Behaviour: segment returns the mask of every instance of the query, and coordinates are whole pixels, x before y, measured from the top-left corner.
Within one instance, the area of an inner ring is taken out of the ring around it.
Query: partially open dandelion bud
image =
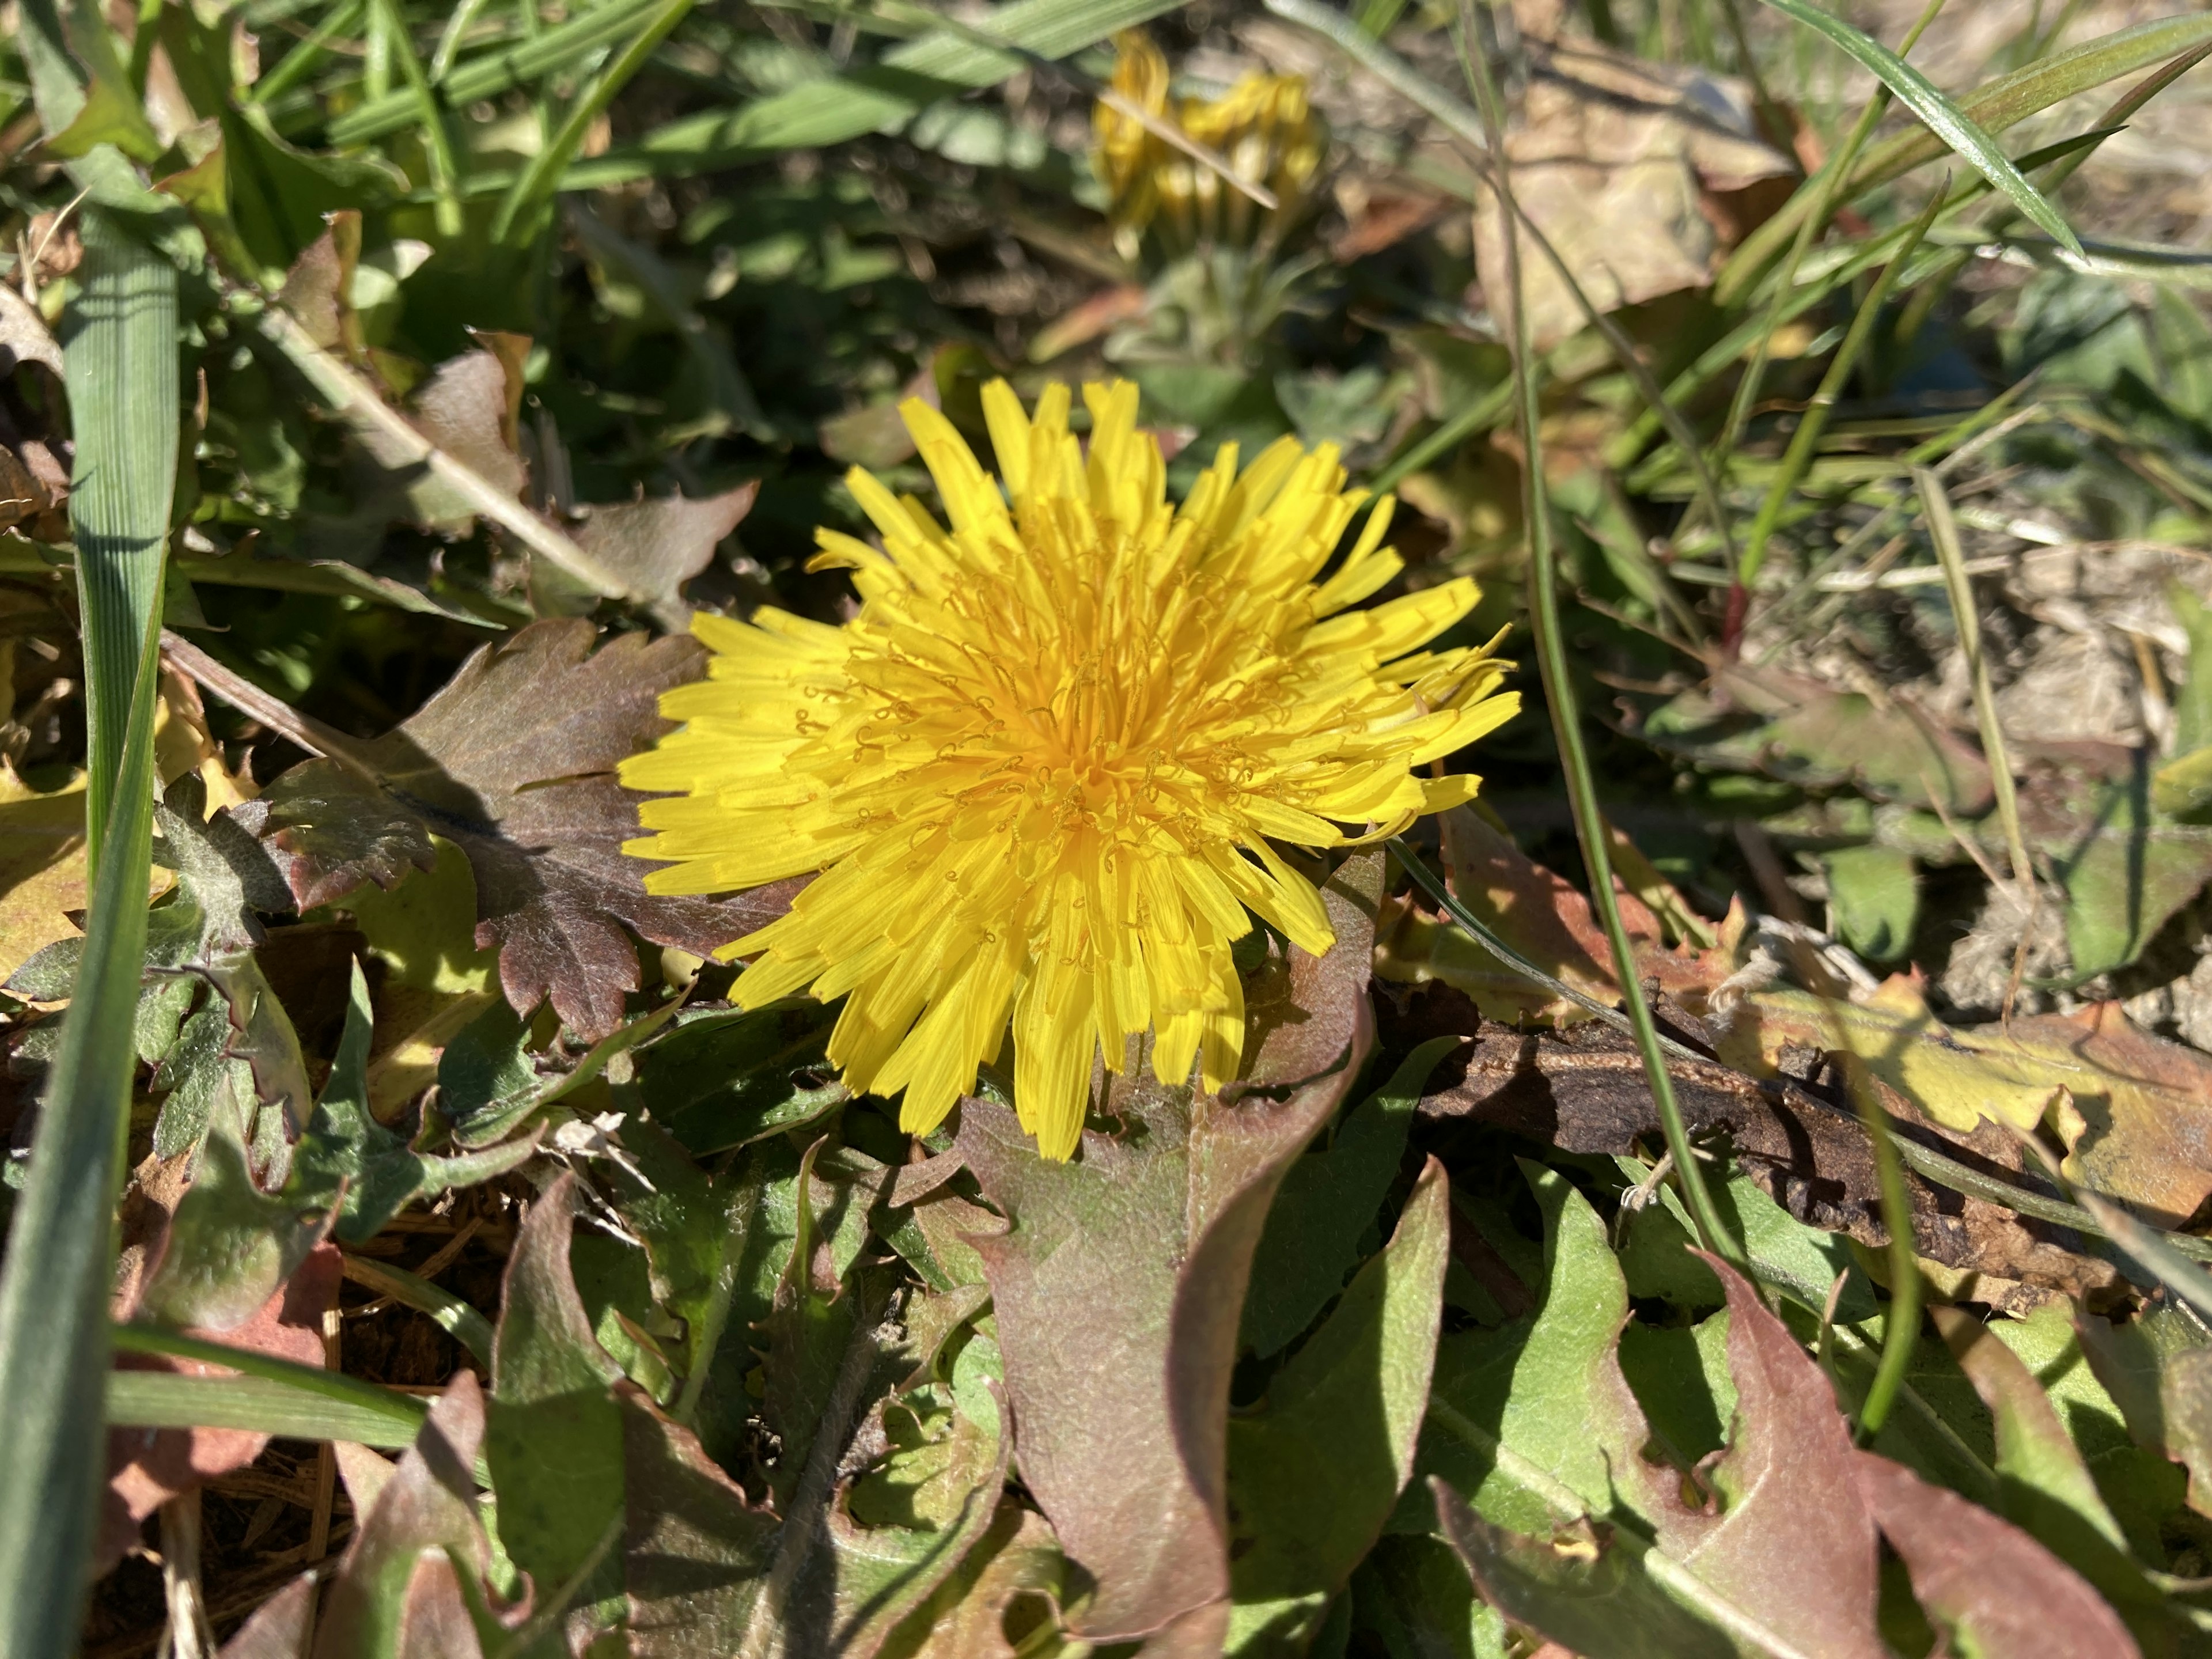
[[[1229,444],[1178,508],[1167,502],[1164,463],[1129,383],[1087,386],[1088,450],[1070,432],[1067,388],[1048,387],[1031,417],[1000,381],[982,394],[1000,477],[987,472],[946,418],[916,399],[902,410],[950,523],[856,469],[848,482],[882,537],[882,549],[823,530],[816,565],[851,568],[862,605],[842,628],[763,607],[748,623],[701,614],[694,629],[715,653],[708,678],[665,695],[662,711],[684,726],[622,769],[629,787],[677,793],[646,803],[634,854],[670,862],[645,878],[658,893],[709,893],[819,871],[786,915],[720,953],[750,957],[734,996],[750,1008],[802,990],[847,1000],[828,1049],[853,1089],[898,1097],[907,1130],[933,1128],[1013,1030],[1015,1109],[1047,1157],[1066,1159],[1078,1145],[1097,1057],[1119,1071],[1129,1037],[1150,1030],[1157,1076],[1217,1088],[1237,1073],[1245,1013],[1231,945],[1260,917],[1310,952],[1332,943],[1320,897],[1271,843],[1325,848],[1395,834],[1416,816],[1472,799],[1475,778],[1413,775],[1493,729],[1518,708],[1490,647],[1423,650],[1472,610],[1477,590],[1463,578],[1357,610],[1401,569],[1383,541],[1391,503],[1378,502],[1341,560],[1334,553],[1367,496],[1349,489],[1334,448],[1279,440],[1243,468]]]
[[[1133,257],[1149,228],[1176,251],[1212,244],[1250,247],[1277,238],[1302,214],[1327,151],[1327,128],[1311,107],[1304,76],[1249,73],[1218,100],[1186,99],[1171,108],[1169,66],[1157,47],[1141,32],[1120,35],[1112,88],[1123,108],[1103,100],[1094,108],[1095,165],[1109,191],[1110,217],[1124,253]],[[1170,125],[1221,159],[1236,179],[1271,192],[1277,204],[1272,212],[1159,133],[1159,125]],[[1150,126],[1129,112],[1133,108],[1153,118]]]

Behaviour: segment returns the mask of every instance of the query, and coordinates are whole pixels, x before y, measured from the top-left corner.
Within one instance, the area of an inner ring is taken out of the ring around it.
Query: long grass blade
[[[659,0],[605,0],[604,3],[581,11],[535,38],[518,41],[456,64],[438,86],[448,107],[463,107],[569,69],[630,32],[636,20],[653,9]],[[368,143],[403,130],[416,118],[417,106],[412,91],[404,88],[370,100],[331,122],[327,133],[333,144],[344,148]]]
[[[255,1376],[211,1377],[152,1371],[117,1371],[106,1376],[103,1399],[106,1422],[120,1426],[180,1429],[198,1427],[240,1430],[297,1439],[348,1441],[388,1449],[412,1444],[425,1414],[422,1410],[379,1411],[353,1402],[319,1398],[271,1380]]]
[[[690,10],[694,0],[662,0],[614,63],[577,93],[560,125],[514,182],[495,216],[491,234],[495,244],[528,244],[542,231],[547,216],[544,210],[570,161],[574,158],[591,125],[620,89],[644,67],[651,54]]]
[[[1768,304],[1766,324],[1738,381],[1716,450],[1720,465],[1725,470],[1763,386],[1773,336],[1796,284],[1797,271],[1812,244],[1827,227],[1840,187],[1889,104],[1886,91],[1869,101],[1839,146],[1804,188],[1812,198],[1775,283]],[[1944,3],[1944,0],[1929,0],[1900,45],[1899,56],[1909,52]]]
[[[176,270],[105,210],[87,209],[84,234],[86,255],[64,360],[76,441],[70,509],[83,628],[88,717],[88,842],[97,870],[118,782],[137,664],[161,591],[162,552],[171,507],[180,412],[177,361],[178,319]]]
[[[463,228],[462,205],[454,155],[439,100],[408,31],[397,0],[374,0],[422,131],[429,168],[435,227],[441,239],[459,237]]]
[[[2069,98],[2212,43],[2212,13],[2199,12],[2136,25],[2033,63],[1960,97],[1956,107],[1986,134],[1995,134]],[[1794,235],[1806,206],[1794,199],[1741,243],[1715,282],[1714,298],[1723,306],[1733,302]],[[1946,141],[1931,130],[1903,132],[1867,151],[1841,196],[1846,203],[1943,155]]]
[[[125,1174],[126,1126],[137,1054],[132,1034],[144,952],[153,799],[153,733],[159,633],[150,622],[135,669],[128,727],[75,996],[63,1018],[59,1052],[44,1092],[27,1181],[0,1273],[0,1398],[9,1404],[7,1478],[0,1482],[0,1655],[8,1659],[58,1659],[74,1650],[99,1511],[106,1448],[101,1394],[110,1352],[107,1306],[115,1259],[114,1208]]]
[[[1937,137],[1978,170],[2027,217],[2069,249],[2079,252],[2079,244],[2064,219],[1980,125],[1915,68],[1874,39],[1807,0],[1763,0],[1768,5],[1817,32],[1869,70]]]

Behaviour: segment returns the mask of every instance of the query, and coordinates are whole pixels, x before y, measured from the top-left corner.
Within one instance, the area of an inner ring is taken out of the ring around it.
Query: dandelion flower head
[[[1217,1088],[1237,1074],[1246,1018],[1231,945],[1261,918],[1309,952],[1333,943],[1320,896],[1273,843],[1326,848],[1394,834],[1417,816],[1471,799],[1476,779],[1413,774],[1493,729],[1518,708],[1491,648],[1423,649],[1470,612],[1477,590],[1462,579],[1358,609],[1402,568],[1383,542],[1391,502],[1377,503],[1346,554],[1331,562],[1361,506],[1334,448],[1279,440],[1244,466],[1226,444],[1179,507],[1168,502],[1164,462],[1129,383],[1087,386],[1088,447],[1071,433],[1068,389],[1048,386],[1031,416],[1001,381],[982,394],[996,479],[941,413],[915,399],[901,410],[935,483],[947,522],[856,468],[848,481],[882,545],[821,530],[815,568],[849,568],[861,603],[842,627],[763,607],[746,623],[701,613],[693,627],[713,653],[708,678],[665,694],[662,710],[683,726],[622,769],[627,785],[670,794],[647,802],[631,854],[667,862],[644,878],[654,892],[703,894],[818,872],[783,916],[721,952],[750,958],[733,993],[749,1008],[803,991],[845,1000],[828,1052],[854,1091],[901,1096],[903,1128],[933,1129],[1012,1035],[1014,1107],[1045,1156],[1065,1159],[1078,1146],[1098,1055],[1117,1073],[1143,1032],[1161,1081]]]

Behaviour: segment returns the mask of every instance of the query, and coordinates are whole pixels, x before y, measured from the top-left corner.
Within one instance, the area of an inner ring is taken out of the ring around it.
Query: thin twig
[[[470,511],[489,520],[596,594],[617,599],[642,599],[626,580],[533,510],[431,441],[392,407],[355,369],[315,342],[281,306],[270,306],[256,321],[259,334],[296,368],[334,413],[377,439],[379,460],[393,467],[421,466],[461,496]]]
[[[1978,616],[1952,504],[1939,477],[1923,466],[1913,474],[1929,535],[1943,573],[1960,645],[1966,657],[1978,728],[1999,820],[2006,836],[2012,871],[2026,919],[2005,993],[2002,1017],[2008,1026],[2034,934],[2039,904],[2039,885],[2024,836],[2008,750],[1998,716],[1988,663],[1981,647]]]
[[[382,776],[367,757],[365,750],[355,740],[304,714],[231,670],[173,631],[164,629],[161,637],[162,657],[169,667],[268,729],[279,733],[313,755],[329,758],[370,781],[381,785]]]

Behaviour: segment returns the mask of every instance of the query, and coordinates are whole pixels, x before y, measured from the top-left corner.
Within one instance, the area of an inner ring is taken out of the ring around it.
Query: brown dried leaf
[[[1718,240],[1706,197],[1794,170],[1789,159],[1759,140],[1748,86],[1690,66],[1651,64],[1587,40],[1529,41],[1532,72],[1520,121],[1504,135],[1513,191],[1521,209],[1551,243],[1601,313],[1710,282]],[[1574,333],[1586,325],[1582,308],[1522,226],[1519,257],[1532,331],[1540,347]],[[1486,191],[1475,215],[1477,264],[1495,309],[1505,305],[1504,222]]]
[[[614,767],[667,728],[657,708],[659,693],[699,673],[705,653],[690,636],[617,635],[594,654],[595,629],[574,618],[542,621],[472,655],[439,693],[392,733],[359,747],[358,761],[376,775],[374,785],[347,779],[336,761],[312,761],[282,775],[267,790],[264,835],[290,858],[286,877],[303,905],[373,881],[387,887],[410,865],[430,867],[429,833],[450,838],[465,852],[476,879],[478,946],[499,949],[501,985],[511,1005],[526,1014],[546,999],[576,1034],[596,1041],[622,1022],[624,994],[641,983],[636,956],[624,924],[648,940],[702,955],[781,913],[799,883],[783,883],[726,902],[647,894],[642,864],[621,850],[636,831],[636,795],[615,781]]]
[[[1493,1125],[1568,1151],[1614,1156],[1661,1139],[1659,1117],[1632,1040],[1611,1027],[1589,1023],[1563,1031],[1524,1031],[1484,1022],[1467,999],[1448,987],[1434,986],[1383,1007],[1383,1045],[1395,1054],[1437,1032],[1477,1030],[1477,1042],[1443,1060],[1430,1079],[1420,1111]],[[1669,1072],[1692,1133],[1726,1130],[1742,1170],[1796,1219],[1878,1246],[1887,1240],[1872,1152],[1849,1105],[1833,1087],[1782,1075],[1762,1084],[1723,1064],[1669,1059]],[[2056,1291],[2079,1297],[2103,1291],[2119,1282],[2112,1265],[2085,1252],[2074,1232],[1908,1175],[1917,1249],[1921,1255],[1983,1278],[1972,1294],[2025,1313]],[[1967,1136],[1942,1129],[1893,1095],[1887,1103],[1916,1139],[2002,1179],[2019,1180],[2023,1152],[2009,1133],[1986,1123]],[[1679,1038],[1704,1046],[1705,1028],[1677,1006],[1662,1005],[1661,1015]]]
[[[583,520],[570,529],[571,538],[592,556],[595,566],[620,580],[624,594],[647,606],[677,607],[683,585],[708,568],[719,544],[749,514],[759,490],[756,481],[715,495],[696,499],[678,495],[580,507]]]
[[[246,1430],[117,1428],[109,1431],[109,1476],[99,1551],[101,1571],[112,1565],[136,1540],[140,1523],[162,1503],[256,1460],[270,1437]],[[222,1330],[189,1330],[185,1334],[318,1367],[324,1364],[323,1317],[337,1304],[343,1265],[335,1246],[318,1246],[258,1312],[242,1324]],[[227,1376],[227,1368],[163,1356],[129,1354],[118,1358],[120,1369],[163,1370],[187,1376]],[[130,1317],[127,1307],[117,1317]]]

